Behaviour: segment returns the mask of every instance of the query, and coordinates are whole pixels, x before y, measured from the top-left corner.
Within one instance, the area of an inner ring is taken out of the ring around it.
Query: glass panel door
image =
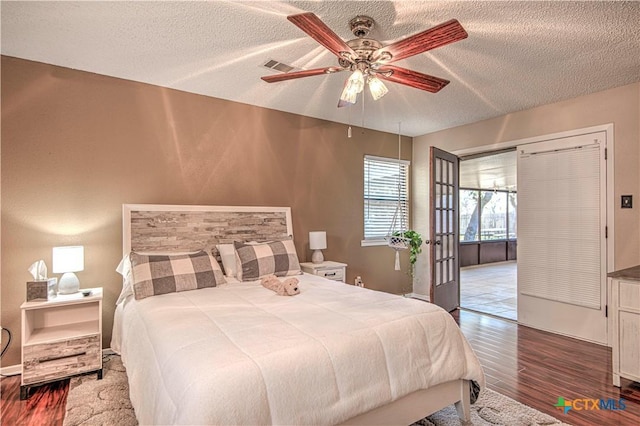
[[[459,268],[458,249],[459,245],[458,202],[458,192],[459,188],[458,177],[459,158],[454,155],[431,146],[431,180],[430,184],[431,202],[430,252],[431,262],[431,301],[449,311],[456,309],[459,305]]]

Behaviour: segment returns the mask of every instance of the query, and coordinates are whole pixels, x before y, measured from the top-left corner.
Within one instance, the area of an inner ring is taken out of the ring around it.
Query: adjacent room
[[[460,190],[459,194],[460,218],[460,307],[517,321],[517,161],[516,150],[510,150],[502,153],[487,153],[460,159]]]
[[[449,425],[454,424],[639,424],[640,412],[640,2],[438,1],[208,1],[172,2],[1,1],[1,155],[0,424],[61,425],[215,424],[220,425],[315,424]]]

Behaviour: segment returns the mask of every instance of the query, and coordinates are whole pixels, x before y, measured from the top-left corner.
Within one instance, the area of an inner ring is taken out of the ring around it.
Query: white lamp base
[[[63,274],[58,284],[58,294],[72,294],[78,292],[80,284],[78,279],[74,272],[68,272]]]
[[[316,264],[324,262],[324,259],[323,254],[321,250],[314,250],[311,257],[312,263]]]

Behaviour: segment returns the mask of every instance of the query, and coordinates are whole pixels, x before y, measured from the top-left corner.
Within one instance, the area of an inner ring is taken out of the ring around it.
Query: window
[[[479,233],[479,226],[478,191],[470,190],[460,189],[459,194],[459,212],[460,218],[459,222],[460,232],[460,240],[464,242],[475,241],[479,240],[478,231]]]
[[[393,230],[407,229],[409,228],[408,213],[409,206],[408,177],[409,161],[370,156],[365,156],[364,161],[364,238],[363,245],[367,245],[366,242],[381,242],[389,233],[395,218],[395,225]]]
[[[481,199],[486,201],[481,212],[481,240],[503,240],[507,238],[507,193],[498,191],[481,191]]]
[[[517,194],[512,192],[508,194],[509,203],[507,207],[508,211],[508,239],[516,239],[517,229]]]
[[[472,242],[496,240],[515,240],[517,236],[516,224],[517,212],[517,193],[504,190],[459,189],[459,208],[460,242]]]

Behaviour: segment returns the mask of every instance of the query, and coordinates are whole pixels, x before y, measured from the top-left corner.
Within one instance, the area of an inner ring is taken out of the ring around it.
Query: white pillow
[[[236,277],[236,264],[235,249],[234,244],[217,244],[216,247],[220,255],[222,262],[225,276],[230,277]]]
[[[132,282],[133,284],[132,269],[129,254],[126,254],[121,261],[117,267],[115,271],[123,276],[123,285],[122,290],[117,300],[116,305],[119,305],[123,301],[130,295],[133,295],[133,291]]]

